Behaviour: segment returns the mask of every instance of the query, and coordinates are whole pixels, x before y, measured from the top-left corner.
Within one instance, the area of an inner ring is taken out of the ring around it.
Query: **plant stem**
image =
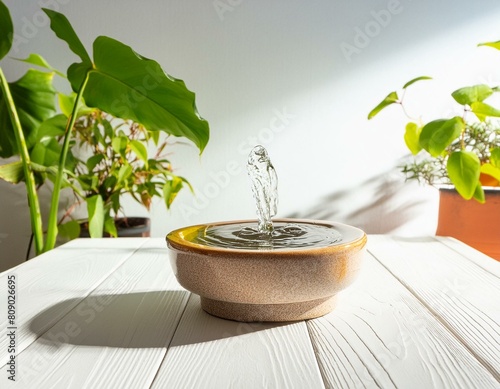
[[[0,69],[0,87],[4,95],[7,109],[11,120],[15,135],[18,150],[22,162],[26,188],[27,192],[30,215],[31,226],[34,237],[35,243],[36,254],[40,254],[43,249],[43,236],[42,219],[41,215],[38,195],[30,157],[17,111],[7,81],[1,68]]]
[[[84,79],[78,91],[74,105],[66,127],[62,149],[59,161],[57,174],[54,183],[47,229],[47,235],[46,242],[43,248],[44,253],[54,248],[58,231],[57,220],[60,194],[66,161],[66,158],[68,153],[72,130],[78,115],[78,108],[89,77],[90,71],[87,71]]]

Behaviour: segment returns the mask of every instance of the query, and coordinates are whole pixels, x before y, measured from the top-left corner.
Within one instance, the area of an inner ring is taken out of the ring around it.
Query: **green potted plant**
[[[72,96],[58,95],[51,83],[56,72],[40,55],[32,55],[24,61],[37,67],[28,70],[19,80],[9,83],[0,67],[0,157],[7,158],[17,155],[20,159],[0,166],[0,178],[13,183],[24,181],[27,190],[31,225],[37,254],[53,249],[59,229],[58,214],[61,188],[74,185],[78,180],[78,167],[80,163],[71,153],[71,144],[76,140],[75,127],[78,119],[89,113],[85,106],[105,112],[115,118],[136,123],[147,129],[150,137],[159,131],[178,137],[185,137],[194,143],[202,153],[209,139],[208,123],[200,117],[196,109],[194,94],[186,88],[184,82],[167,75],[156,61],[142,57],[129,47],[109,37],[98,36],[93,43],[93,59],[88,53],[65,16],[57,12],[44,9],[50,20],[50,26],[57,36],[68,44],[70,50],[81,59],[68,68],[67,78],[74,92]],[[90,218],[94,220],[95,229],[113,231],[103,197],[86,195]],[[0,0],[0,60],[6,56],[11,48],[14,29],[8,8]],[[48,178],[54,183],[47,224],[42,223],[38,189]],[[171,201],[184,179],[165,173],[162,190]],[[139,154],[145,149],[144,140],[136,140],[127,144],[130,149]],[[56,97],[62,108],[62,114],[56,111]],[[161,164],[155,162],[150,164],[158,168]],[[152,188],[150,193],[157,194]],[[159,184],[152,185],[157,189]]]
[[[437,234],[453,236],[479,249],[496,258],[500,258],[500,193],[498,189],[500,177],[500,110],[485,101],[495,93],[500,91],[500,87],[482,84],[464,87],[454,91],[451,95],[455,102],[462,106],[463,115],[450,118],[440,118],[426,123],[410,118],[405,110],[404,99],[408,87],[421,80],[429,80],[430,77],[422,76],[411,80],[404,85],[400,94],[396,90],[390,93],[367,115],[370,120],[386,107],[396,104],[401,106],[403,111],[409,120],[405,127],[404,140],[409,150],[414,156],[414,160],[401,168],[408,179],[415,179],[440,188],[440,206]],[[500,42],[488,42],[480,45],[500,49]]]
[[[112,236],[149,236],[149,219],[136,217],[119,217],[122,208],[121,203],[124,194],[128,194],[149,211],[153,197],[162,197],[168,209],[179,192],[185,184],[192,189],[189,183],[185,178],[175,175],[171,164],[164,154],[167,148],[169,137],[160,140],[160,133],[151,131],[139,123],[129,120],[122,120],[97,109],[89,110],[75,121],[74,132],[74,158],[73,169],[68,175],[67,179],[75,194],[75,202],[67,210],[61,219],[59,229],[69,239],[81,236],[100,237],[104,234]],[[72,217],[74,208],[86,202],[88,210],[88,219],[81,221]],[[150,144],[155,146],[154,154],[150,155],[148,148]]]

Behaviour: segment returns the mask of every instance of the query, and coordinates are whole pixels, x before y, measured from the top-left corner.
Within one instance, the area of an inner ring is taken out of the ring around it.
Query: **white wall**
[[[329,218],[358,225],[370,232],[388,232],[410,235],[434,233],[437,192],[404,181],[394,168],[406,153],[402,138],[404,118],[397,106],[369,122],[366,117],[371,108],[390,91],[419,75],[431,75],[436,79],[416,85],[407,96],[409,109],[417,115],[423,111],[427,120],[447,113],[454,107],[449,93],[458,87],[480,82],[496,83],[500,76],[500,54],[492,49],[475,47],[478,42],[500,39],[500,3],[494,0],[472,1],[349,0],[278,0],[270,2],[265,0],[115,1],[41,0],[37,3],[5,0],[13,15],[18,34],[23,38],[10,56],[22,58],[33,52],[39,52],[56,67],[64,69],[75,59],[53,34],[39,11],[40,5],[59,10],[67,16],[88,48],[97,35],[108,35],[127,43],[144,56],[156,59],[168,73],[184,80],[190,89],[196,92],[199,111],[211,124],[211,141],[200,159],[194,147],[174,146],[171,158],[178,172],[191,180],[199,196],[194,197],[187,191],[180,195],[169,213],[159,201],[152,212],[154,236],[164,236],[170,229],[201,222],[254,217],[255,213],[244,166],[249,148],[259,142],[268,149],[280,179],[280,216]],[[0,183],[0,269],[22,260],[29,229],[23,191]],[[20,64],[7,58],[1,64],[10,80],[23,74]],[[127,214],[145,214],[144,210],[132,203],[127,206]],[[367,32],[363,40],[358,31]]]

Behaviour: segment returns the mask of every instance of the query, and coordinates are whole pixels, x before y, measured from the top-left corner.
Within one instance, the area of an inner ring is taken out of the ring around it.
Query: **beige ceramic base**
[[[192,226],[173,231],[167,235],[170,261],[179,283],[185,288],[201,297],[202,308],[209,313],[216,316],[237,321],[280,322],[294,321],[315,318],[330,312],[335,307],[335,295],[353,282],[359,271],[367,238],[364,232],[354,227],[332,222],[290,219],[279,219],[275,222],[321,225],[334,228],[342,235],[342,241],[329,246],[315,247],[306,247],[298,249],[248,250],[207,246],[196,243],[194,238],[205,231],[210,226],[225,224],[235,224],[256,223],[251,221],[238,221]]]
[[[284,322],[311,319],[322,316],[332,311],[336,304],[336,296],[326,298],[296,303],[280,304],[256,304],[234,303],[209,299],[201,296],[201,303],[202,309],[212,315],[226,319],[245,322]]]

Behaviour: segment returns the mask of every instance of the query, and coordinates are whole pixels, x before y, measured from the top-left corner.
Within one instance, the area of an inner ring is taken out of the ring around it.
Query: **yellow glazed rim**
[[[257,220],[241,220],[193,225],[174,230],[167,234],[166,239],[169,248],[180,251],[201,253],[207,255],[225,255],[229,254],[233,255],[252,256],[283,256],[290,257],[308,255],[322,255],[326,252],[334,252],[346,250],[359,246],[359,249],[363,248],[367,241],[367,236],[362,230],[352,226],[343,224],[320,220],[283,218],[273,220],[274,222],[291,223],[299,223],[317,225],[321,225],[335,228],[342,236],[342,240],[336,244],[321,247],[267,250],[263,249],[256,250],[240,249],[235,249],[203,245],[189,241],[186,237],[200,229],[213,226],[251,223],[255,223]]]

